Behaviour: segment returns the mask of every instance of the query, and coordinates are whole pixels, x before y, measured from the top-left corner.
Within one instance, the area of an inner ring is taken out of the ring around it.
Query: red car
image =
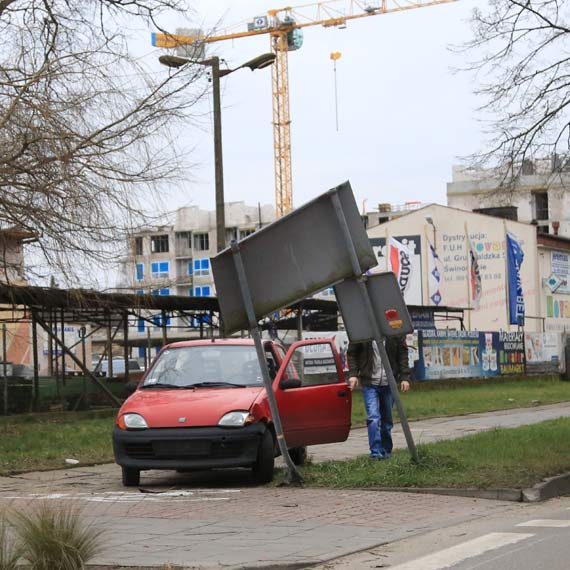
[[[213,339],[175,343],[164,347],[143,378],[134,394],[127,399],[119,411],[113,433],[115,461],[122,467],[123,485],[134,486],[140,484],[140,471],[154,469],[193,470],[244,467],[252,468],[256,482],[265,483],[273,479],[274,459],[278,452],[272,418],[253,341],[242,339]],[[263,343],[287,444],[294,462],[301,465],[306,457],[306,446],[343,441],[348,437],[351,414],[351,397],[333,341],[329,339],[313,339],[292,344],[287,353],[280,344],[270,341]]]

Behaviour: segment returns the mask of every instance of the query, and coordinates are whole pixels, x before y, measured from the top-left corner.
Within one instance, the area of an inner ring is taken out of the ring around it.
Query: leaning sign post
[[[358,261],[358,256],[352,243],[350,230],[341,204],[335,195],[333,197],[334,210],[343,234],[352,265],[353,271],[352,277],[335,286],[335,293],[350,340],[354,342],[370,340],[376,340],[383,366],[387,376],[392,396],[397,408],[409,451],[414,462],[418,463],[418,456],[413,438],[399,394],[398,389],[383,340],[387,336],[401,336],[413,332],[413,325],[395,276],[392,272],[385,273],[369,277],[362,275]]]
[[[277,442],[288,469],[287,483],[301,483],[302,479],[289,455],[281,424],[258,325],[259,320],[269,314],[350,277],[361,275],[377,263],[365,230],[349,183],[345,182],[242,240],[235,242],[212,259],[214,277],[225,333],[230,334],[247,328],[253,337],[276,432]]]

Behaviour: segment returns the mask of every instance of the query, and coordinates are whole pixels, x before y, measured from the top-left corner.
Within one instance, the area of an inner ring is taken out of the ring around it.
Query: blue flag
[[[507,247],[508,286],[509,298],[509,324],[524,325],[525,307],[520,270],[524,256],[520,243],[514,235],[507,231],[506,239]]]

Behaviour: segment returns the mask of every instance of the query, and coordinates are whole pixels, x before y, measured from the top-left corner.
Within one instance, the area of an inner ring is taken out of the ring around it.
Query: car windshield
[[[254,346],[241,345],[217,344],[190,346],[166,349],[159,356],[143,383],[143,388],[163,387],[180,388],[228,387],[237,386],[261,386],[263,382],[261,373]]]

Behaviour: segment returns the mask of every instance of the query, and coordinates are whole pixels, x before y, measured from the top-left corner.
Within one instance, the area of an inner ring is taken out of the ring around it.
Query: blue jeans
[[[362,385],[362,390],[367,419],[367,424],[370,453],[370,458],[376,458],[388,456],[391,454],[393,446],[391,431],[393,427],[392,408],[392,398],[389,386]]]

